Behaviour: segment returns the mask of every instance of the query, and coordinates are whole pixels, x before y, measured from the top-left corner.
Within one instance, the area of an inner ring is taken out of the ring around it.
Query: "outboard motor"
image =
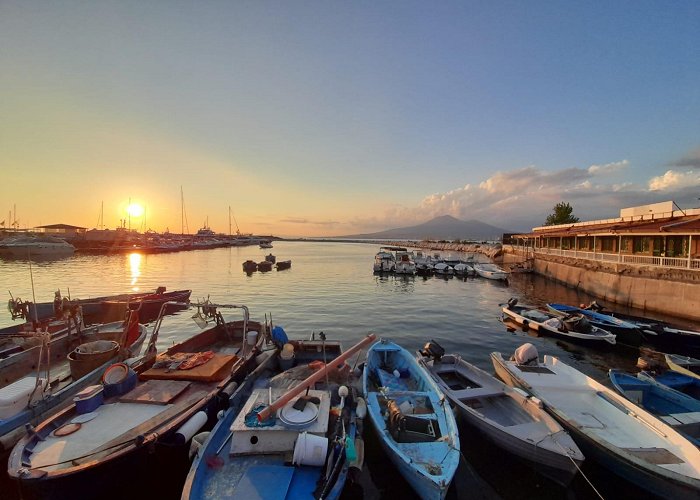
[[[507,303],[507,307],[510,309],[518,303],[518,299],[514,297],[512,298],[510,298]]]
[[[422,350],[420,352],[424,357],[431,358],[435,361],[439,362],[441,358],[445,353],[445,350],[435,341],[431,339],[431,341],[426,343]]]
[[[525,343],[516,349],[512,359],[519,365],[537,365],[538,361],[538,352],[536,348],[533,344],[529,343]]]

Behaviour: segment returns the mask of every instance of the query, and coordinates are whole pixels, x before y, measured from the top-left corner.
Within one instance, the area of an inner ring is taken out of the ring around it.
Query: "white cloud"
[[[652,178],[649,182],[648,186],[650,191],[667,191],[682,188],[688,188],[694,186],[700,186],[700,173],[693,170],[682,172],[672,170],[668,170],[664,175]]]
[[[592,175],[603,175],[612,173],[626,168],[629,164],[627,159],[621,161],[609,163],[602,165],[592,165],[586,170]]]

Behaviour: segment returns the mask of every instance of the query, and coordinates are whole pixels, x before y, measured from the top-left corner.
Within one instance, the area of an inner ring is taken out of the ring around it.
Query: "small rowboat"
[[[427,500],[444,498],[455,473],[460,459],[460,445],[457,425],[453,413],[440,388],[409,352],[392,342],[383,340],[376,343],[369,349],[363,375],[363,389],[367,403],[369,417],[378,435],[381,446],[395,466],[420,497]]]
[[[547,303],[547,309],[553,313],[562,316],[574,314],[582,315],[594,326],[608,331],[616,336],[617,342],[623,344],[634,347],[639,347],[644,339],[641,330],[634,324],[609,315],[590,310],[568,305],[555,303]]]
[[[670,369],[679,373],[696,378],[700,379],[700,360],[686,356],[671,354],[666,354],[665,357],[666,362]]]
[[[474,263],[474,271],[481,277],[493,280],[499,280],[507,282],[510,273],[507,271],[494,264],[488,263]]]

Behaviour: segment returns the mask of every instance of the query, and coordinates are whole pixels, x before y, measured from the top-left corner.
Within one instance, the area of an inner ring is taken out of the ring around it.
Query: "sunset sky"
[[[181,186],[190,233],[208,221],[214,231],[228,232],[229,205],[242,232],[286,236],[346,235],[412,225],[446,214],[520,231],[542,223],[555,203],[568,200],[582,220],[617,216],[621,207],[674,199],[682,208],[700,207],[700,1],[460,1],[456,2],[368,1],[64,1],[2,0],[0,10],[0,221],[16,206],[20,228],[60,222],[95,228],[104,202],[104,224],[114,229],[124,217],[129,199],[145,207],[148,228],[181,232]],[[133,217],[131,227],[143,227],[142,217]]]

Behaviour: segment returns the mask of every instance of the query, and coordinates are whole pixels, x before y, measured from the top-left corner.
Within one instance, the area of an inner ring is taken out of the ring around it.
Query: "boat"
[[[257,263],[257,270],[260,272],[267,272],[272,270],[273,263],[267,260],[264,260]]]
[[[411,257],[410,253],[401,251],[396,253],[396,259],[394,272],[397,274],[414,275],[416,274],[416,265]]]
[[[291,268],[292,263],[291,260],[286,260],[284,261],[280,261],[275,264],[277,271],[285,270]]]
[[[265,255],[265,260],[274,264],[276,263],[276,256],[271,253],[266,256]]]
[[[50,332],[32,333],[20,338],[36,340],[29,347],[0,360],[0,455],[5,456],[23,435],[27,425],[36,425],[50,414],[68,406],[76,395],[87,386],[97,383],[108,365],[119,359],[126,359],[138,355],[146,335],[146,328],[138,323],[138,312],[131,312],[127,321],[88,327],[76,335],[68,332],[52,337]],[[98,350],[105,345],[106,351],[88,355],[89,350]],[[71,349],[78,341],[83,343]]]
[[[520,353],[529,352],[526,356],[517,355],[507,361],[499,352],[492,353],[491,358],[497,375],[508,384],[522,388],[542,401],[544,406],[570,433],[588,460],[596,460],[604,467],[630,482],[659,497],[672,499],[685,498],[697,498],[700,493],[700,450],[672,427],[603,385],[553,356],[545,355],[540,362],[536,348],[530,344],[519,347]]]
[[[663,373],[657,374],[653,374],[646,371],[640,371],[637,375],[638,378],[645,380],[651,380],[685,394],[694,398],[700,400],[700,378],[692,377],[672,370],[668,370]]]
[[[510,273],[495,264],[489,263],[475,263],[473,267],[477,275],[481,276],[481,277],[493,280],[499,280],[507,282]]]
[[[351,370],[339,368],[364,345],[374,340],[373,335],[344,353],[338,342],[312,340],[285,344],[285,349],[293,344],[295,365],[280,373],[274,369],[278,361],[276,353],[265,360],[243,381],[230,400],[229,408],[196,454],[182,492],[181,500],[193,500],[207,498],[312,498],[337,499],[342,491],[350,466],[362,467],[350,460],[349,455],[364,448],[361,436],[362,414],[355,410],[356,406],[364,407],[357,397],[356,389],[348,378]],[[257,418],[266,409],[271,417]]]
[[[644,339],[643,335],[636,325],[611,316],[587,309],[558,303],[547,303],[547,309],[555,314],[563,316],[573,314],[577,314],[584,315],[589,322],[594,326],[604,329],[616,335],[618,343],[634,347],[639,347]]]
[[[417,355],[418,362],[428,371],[462,417],[502,449],[523,459],[544,475],[565,486],[571,482],[584,460],[584,456],[567,432],[544,410],[541,403],[520,390],[508,386],[485,371],[453,354],[444,354],[444,349],[432,340]]]
[[[435,262],[430,255],[424,255],[419,249],[414,257],[414,261],[416,265],[416,273],[420,275],[427,275],[432,274]]]
[[[140,321],[146,323],[155,320],[159,314],[161,305],[167,301],[188,302],[192,290],[178,290],[168,292],[163,285],[152,291],[118,294],[84,299],[67,297],[62,296],[60,290],[55,292],[53,302],[35,303],[12,297],[8,303],[8,307],[13,319],[22,318],[28,321],[39,321],[65,315],[73,308],[81,307],[83,320],[86,324],[111,322],[124,317],[126,309],[135,309],[140,306]]]
[[[565,318],[534,307],[517,305],[517,298],[511,298],[507,304],[501,304],[503,314],[525,328],[531,329],[539,333],[556,337],[578,343],[601,347],[615,345],[616,341],[615,335],[603,329],[590,325],[581,314]]]
[[[246,260],[242,265],[243,269],[243,271],[249,274],[253,273],[253,272],[257,271],[258,267],[257,263],[254,261],[250,260]]]
[[[629,401],[641,407],[673,427],[695,445],[700,447],[700,401],[680,392],[654,381],[637,377],[618,370],[611,369],[608,374],[614,388]]]
[[[458,466],[460,455],[460,442],[455,417],[440,388],[410,353],[396,344],[387,340],[381,340],[372,345],[368,351],[363,376],[363,391],[367,404],[369,418],[378,436],[381,447],[403,476],[421,498],[427,500],[444,498]]]
[[[433,272],[438,275],[445,276],[450,276],[454,275],[454,269],[449,265],[444,262],[437,262],[433,267]]]
[[[8,475],[15,481],[23,498],[84,498],[106,495],[123,498],[134,494],[134,485],[138,485],[140,495],[168,497],[181,490],[189,463],[187,454],[192,436],[214,418],[236,386],[252,368],[256,357],[269,335],[269,325],[250,321],[247,306],[215,303],[207,301],[199,304],[166,303],[154,326],[144,355],[129,363],[124,371],[132,382],[88,387],[81,400],[44,420],[14,446],[8,462]],[[212,324],[209,328],[157,354],[156,345],[166,310],[169,306],[197,308],[193,319],[202,328]],[[226,321],[222,314],[242,311],[243,320]]]
[[[476,273],[474,269],[470,264],[460,262],[453,266],[454,272],[457,276],[472,276]]]
[[[9,237],[0,241],[0,256],[20,258],[43,257],[60,257],[72,255],[75,251],[75,246],[62,239],[51,236],[34,236],[22,235],[24,236]]]
[[[665,360],[669,368],[674,371],[689,376],[700,379],[700,359],[691,358],[691,357],[672,354],[665,354]]]
[[[262,249],[268,249],[273,248],[272,242],[268,240],[264,240],[259,243],[259,247]]]
[[[391,250],[398,247],[380,247],[379,252],[374,256],[373,270],[375,273],[392,272],[396,269],[396,258],[394,254]],[[402,248],[401,248],[401,250],[407,250]]]
[[[651,318],[620,313],[610,310],[600,305],[597,301],[593,301],[583,308],[585,309],[605,314],[634,325],[643,333],[645,340],[666,352],[678,351],[681,352],[691,352],[700,351],[700,331],[683,328],[665,321]]]

